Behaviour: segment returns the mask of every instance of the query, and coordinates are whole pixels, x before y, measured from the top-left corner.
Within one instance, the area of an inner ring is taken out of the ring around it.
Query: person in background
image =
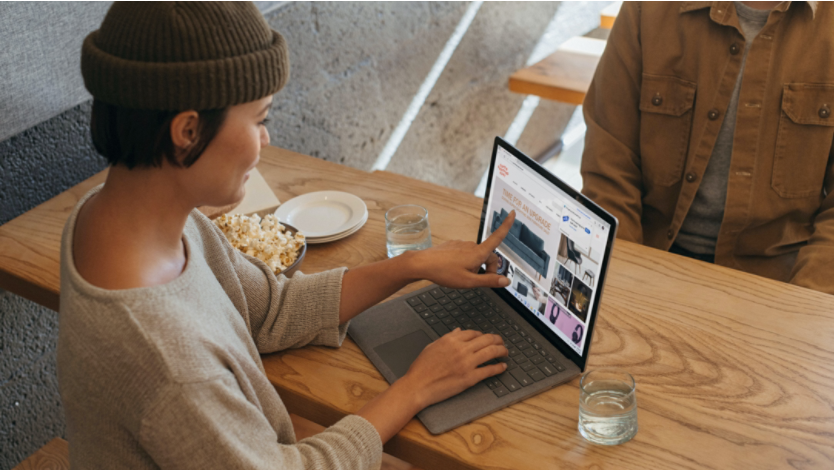
[[[65,225],[61,246],[60,324],[57,357],[59,382],[73,468],[190,469],[378,469],[384,444],[422,409],[507,369],[504,364],[478,365],[508,353],[499,336],[456,329],[425,348],[404,376],[361,408],[315,436],[297,442],[287,410],[266,376],[259,354],[310,345],[340,346],[349,320],[411,282],[424,278],[452,288],[506,287],[510,280],[495,273],[499,259],[493,252],[509,230],[515,213],[482,244],[458,241],[352,269],[339,268],[313,275],[275,276],[267,265],[234,249],[216,226],[195,208],[204,205],[220,207],[242,200],[246,178],[270,139],[264,126],[274,95],[289,79],[288,49],[284,38],[270,28],[253,3],[192,2],[113,3],[100,28],[83,42],[81,68],[86,86],[94,98],[90,127],[94,143],[110,164],[107,180],[80,199]],[[487,273],[477,274],[483,263]]]
[[[581,170],[584,182],[583,192],[620,219],[618,237],[664,250],[834,294],[834,277],[827,274],[834,260],[834,120],[834,6],[825,2],[625,2],[616,20],[583,106],[588,129]]]

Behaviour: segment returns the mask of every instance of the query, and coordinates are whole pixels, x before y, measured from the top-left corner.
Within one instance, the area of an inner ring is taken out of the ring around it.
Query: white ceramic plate
[[[280,221],[284,221],[296,227],[309,239],[325,238],[341,234],[357,226],[368,214],[366,205],[360,198],[348,193],[337,191],[321,191],[302,195],[285,202],[276,210],[275,215]]]
[[[307,238],[307,244],[319,244],[326,243],[339,240],[347,237],[357,232],[366,223],[368,219],[367,213],[366,215],[360,222],[357,226],[349,230],[331,237],[316,238],[314,239]]]

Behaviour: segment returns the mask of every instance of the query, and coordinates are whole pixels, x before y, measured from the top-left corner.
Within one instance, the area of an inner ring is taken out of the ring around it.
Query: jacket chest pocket
[[[834,85],[792,83],[783,86],[782,105],[773,164],[772,187],[782,198],[821,197],[826,168],[834,138]]]
[[[641,162],[644,179],[652,184],[671,186],[681,180],[690,137],[696,84],[673,77],[643,74],[640,99],[640,142]]]

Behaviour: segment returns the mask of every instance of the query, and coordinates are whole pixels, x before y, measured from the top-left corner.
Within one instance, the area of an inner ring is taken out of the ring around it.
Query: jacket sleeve
[[[834,144],[829,156],[824,183],[823,200],[814,222],[814,231],[806,246],[800,249],[790,277],[791,283],[830,294],[834,294],[834,278],[830,274],[831,267],[834,263]]]
[[[339,325],[339,317],[342,277],[347,268],[339,268],[307,276],[298,270],[291,278],[275,275],[266,264],[256,258],[241,253],[232,247],[220,230],[206,217],[195,210],[192,217],[197,233],[195,237],[202,241],[203,254],[218,281],[236,308],[242,315],[260,353],[266,353],[313,344],[337,347],[341,345],[347,331],[348,323]]]
[[[642,244],[643,236],[641,223],[642,211],[642,177],[640,151],[640,118],[639,103],[642,78],[642,57],[640,33],[640,2],[624,2],[613,28],[584,102],[584,116],[587,127],[585,146],[581,166],[584,194],[617,217],[619,222],[618,237]]]
[[[277,434],[261,410],[246,398],[231,374],[202,382],[169,385],[143,414],[139,431],[139,443],[160,469],[202,470],[211,468],[226,469],[343,470],[362,470],[379,468],[382,456],[382,443],[378,433],[371,423],[359,416],[349,415],[322,432],[293,444],[279,442]]]

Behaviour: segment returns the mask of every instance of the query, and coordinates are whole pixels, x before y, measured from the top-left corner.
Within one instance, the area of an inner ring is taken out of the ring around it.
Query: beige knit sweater
[[[295,274],[291,280],[274,276],[263,262],[236,252],[207,218],[194,209],[183,230],[188,262],[180,277],[162,286],[112,291],[98,288],[85,281],[75,269],[71,247],[78,210],[100,187],[87,194],[74,209],[64,229],[61,251],[60,329],[58,347],[58,377],[66,418],[72,468],[77,469],[360,469],[379,468],[383,444],[370,422],[352,414],[320,434],[297,443],[286,408],[265,375],[259,354],[314,344],[338,347],[344,338],[347,326],[337,324],[343,268],[314,275]]]

